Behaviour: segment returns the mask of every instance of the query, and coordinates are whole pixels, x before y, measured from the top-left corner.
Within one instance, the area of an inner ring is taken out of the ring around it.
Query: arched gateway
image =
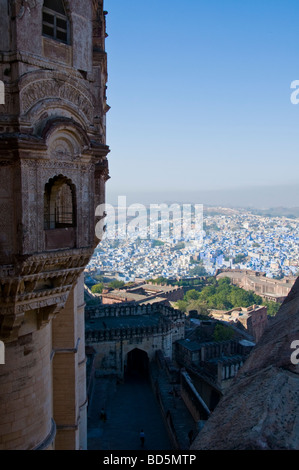
[[[147,374],[150,362],[155,359],[157,351],[161,351],[165,357],[172,358],[174,342],[184,337],[185,325],[185,317],[183,313],[160,303],[146,305],[126,304],[103,305],[86,308],[85,338],[87,346],[91,347],[94,352],[94,369],[109,374],[114,374],[122,380],[127,373],[138,373]]]
[[[146,376],[148,373],[149,359],[148,355],[145,351],[138,348],[134,348],[134,349],[130,351],[127,355],[127,357],[126,374],[131,375],[135,375],[137,374],[141,376]]]

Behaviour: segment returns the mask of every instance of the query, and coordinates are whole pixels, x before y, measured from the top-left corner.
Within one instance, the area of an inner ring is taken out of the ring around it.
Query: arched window
[[[43,11],[43,25],[42,32],[44,36],[54,39],[58,41],[66,44],[70,44],[70,26],[68,18],[65,11],[64,5],[62,0],[44,0]]]
[[[75,186],[62,175],[51,180],[45,185],[44,202],[44,228],[47,230],[61,228],[74,227],[76,223],[76,213],[75,209],[76,205],[76,201]]]

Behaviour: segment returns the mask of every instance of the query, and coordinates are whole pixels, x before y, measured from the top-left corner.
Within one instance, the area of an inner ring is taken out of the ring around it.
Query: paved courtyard
[[[164,423],[159,406],[154,395],[148,379],[133,374],[124,381],[124,383],[117,383],[115,378],[96,378],[92,397],[88,412],[88,450],[142,450],[139,434],[142,428],[145,433],[145,439],[144,450],[172,450],[173,448],[166,429]],[[103,406],[107,414],[107,420],[104,424],[100,419],[99,412]]]

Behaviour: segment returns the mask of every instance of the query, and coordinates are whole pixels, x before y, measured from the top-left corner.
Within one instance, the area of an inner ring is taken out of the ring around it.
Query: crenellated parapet
[[[90,329],[86,331],[86,340],[89,344],[107,341],[111,341],[130,340],[138,338],[140,339],[145,338],[151,337],[157,335],[162,335],[166,334],[170,332],[172,328],[172,324],[169,322],[160,322],[162,324],[143,327],[138,327],[130,326],[115,328],[97,328],[94,330]]]
[[[126,303],[108,305],[90,306],[86,307],[86,314],[87,318],[116,317],[135,315],[155,314],[157,313],[169,318],[176,319],[184,319],[185,317],[184,313],[179,310],[173,308],[158,302],[153,304],[145,304],[141,305],[132,302]]]

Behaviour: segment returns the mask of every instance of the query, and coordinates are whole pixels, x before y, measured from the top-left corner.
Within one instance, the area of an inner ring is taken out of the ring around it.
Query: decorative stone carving
[[[64,161],[67,160],[73,160],[74,158],[78,158],[78,154],[76,157],[74,154],[74,150],[71,145],[67,141],[62,139],[57,139],[49,148],[49,155],[56,160]]]
[[[52,80],[48,80],[42,79],[44,80],[35,81],[24,88],[21,92],[20,98],[21,108],[21,112],[24,114],[35,104],[39,101],[46,99],[50,97],[54,98],[59,98],[59,83]]]
[[[29,257],[22,262],[16,267],[1,271],[3,275],[0,282],[0,337],[10,340],[17,337],[18,331],[22,324],[25,312],[37,309],[39,313],[37,319],[39,327],[49,320],[49,315],[63,308],[74,283],[76,282],[92,255],[92,250],[80,250],[68,250],[64,253],[45,253]]]
[[[47,79],[40,79],[26,85],[21,91],[20,96],[21,113],[25,114],[40,101],[55,99],[70,103],[84,114],[89,122],[92,122],[93,118],[93,104],[90,97],[88,97],[78,88],[67,83],[62,82],[61,80]]]

